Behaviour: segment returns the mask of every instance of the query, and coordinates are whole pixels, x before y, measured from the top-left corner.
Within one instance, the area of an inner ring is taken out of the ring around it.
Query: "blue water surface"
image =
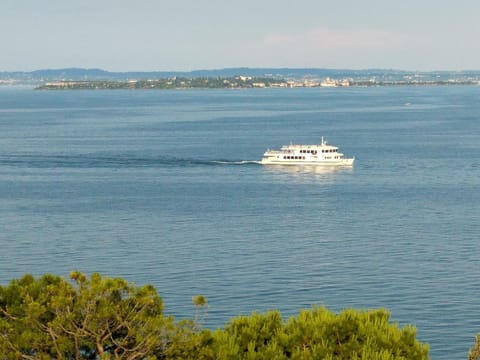
[[[285,319],[316,303],[337,311],[349,307],[366,309],[384,307],[391,311],[393,323],[416,325],[419,339],[430,344],[431,359],[465,359],[476,333],[480,332],[480,87],[447,86],[443,87],[415,87],[153,91],[40,91],[19,87],[0,87],[0,285],[26,274],[54,273],[67,277],[71,270],[123,277],[138,284],[153,283],[164,300],[167,313],[180,317],[193,317],[192,295],[203,294],[209,299],[206,327],[217,328],[236,315],[279,308]],[[267,148],[276,148],[289,143],[319,143],[322,136],[356,160],[355,167],[339,169],[266,167],[255,163]]]

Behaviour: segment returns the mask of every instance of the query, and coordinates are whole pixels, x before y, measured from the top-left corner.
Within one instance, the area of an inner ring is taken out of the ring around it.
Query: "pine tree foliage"
[[[69,280],[53,275],[47,274],[37,279],[30,275],[12,281],[5,287],[0,286],[0,360],[88,359],[113,360],[171,360],[215,360],[219,359],[246,360],[307,360],[314,359],[337,360],[428,360],[428,346],[417,341],[415,328],[411,326],[400,327],[390,321],[390,313],[383,309],[361,311],[349,309],[336,313],[320,307],[302,310],[295,316],[284,321],[279,311],[271,311],[233,318],[225,326],[214,331],[203,329],[201,325],[207,309],[207,299],[199,294],[191,299],[196,312],[193,319],[176,321],[173,317],[164,316],[163,301],[152,286],[136,286],[123,279],[104,277],[95,273],[89,277],[79,272],[72,272]],[[479,336],[470,352],[469,360],[479,360]]]
[[[349,308],[338,314],[330,311],[323,307],[315,307],[308,310],[302,310],[297,317],[293,317],[284,324],[281,319],[280,314],[276,311],[271,311],[265,314],[254,314],[248,317],[242,317],[232,320],[226,327],[224,331],[218,329],[215,335],[215,345],[217,353],[221,355],[229,355],[221,358],[244,359],[339,359],[418,360],[428,359],[428,346],[420,344],[416,339],[416,329],[410,326],[399,329],[397,325],[389,323],[390,314],[385,310],[358,311]]]
[[[38,281],[28,274],[19,280],[12,281],[9,286],[0,289],[0,353],[7,354],[4,360],[15,359],[127,359],[131,360],[144,359],[162,349],[166,340],[166,330],[172,320],[163,316],[163,303],[152,286],[137,287],[130,285],[123,279],[102,278],[99,274],[93,274],[90,279],[78,272],[71,273],[74,285],[55,275],[44,275]]]
[[[480,360],[480,333],[476,335],[473,347],[470,348],[468,355],[468,360]]]

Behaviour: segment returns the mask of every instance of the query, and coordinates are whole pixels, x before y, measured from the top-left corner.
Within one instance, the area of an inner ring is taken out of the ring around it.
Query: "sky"
[[[228,0],[0,0],[0,71],[27,71],[73,67],[102,69],[112,71],[183,71],[243,67],[361,69],[390,69],[423,71],[442,70],[480,70],[480,0]]]

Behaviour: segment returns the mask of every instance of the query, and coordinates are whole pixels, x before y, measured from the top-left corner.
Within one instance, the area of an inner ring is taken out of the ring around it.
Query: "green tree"
[[[54,319],[54,315],[49,306],[50,299],[58,290],[66,285],[62,278],[51,275],[45,275],[36,281],[31,275],[26,275],[18,280],[13,280],[6,288],[0,287],[0,353],[4,355],[4,359],[45,359],[56,358],[56,352],[61,348],[65,354],[72,352],[67,343],[54,337],[47,330],[47,325]]]
[[[276,311],[270,311],[265,314],[255,314],[234,319],[222,330],[216,330],[213,345],[215,358],[222,359],[335,359],[402,360],[421,360],[428,359],[428,346],[417,342],[415,328],[409,326],[399,329],[397,325],[389,323],[389,313],[385,310],[359,311],[351,309],[345,310],[338,314],[332,312],[322,307],[315,307],[309,310],[302,310],[297,317],[293,317],[283,324],[280,314]]]
[[[265,314],[254,313],[249,316],[241,316],[233,319],[226,325],[225,330],[217,330],[214,335],[215,339],[214,343],[216,358],[223,359],[273,359],[282,354],[282,350],[276,346],[278,336],[283,327],[281,315],[278,311],[270,311]]]
[[[291,318],[285,326],[285,331],[281,342],[287,352],[291,352],[291,357],[301,359],[305,358],[362,359],[397,359],[414,360],[428,359],[428,346],[420,344],[416,339],[416,331],[414,327],[409,326],[399,329],[397,325],[389,323],[390,314],[384,309],[365,311],[360,311],[352,309],[347,309],[337,314],[322,307],[315,307],[310,310],[302,310],[296,318]]]
[[[0,360],[87,359],[104,360],[111,359],[214,360],[218,359],[295,360],[323,359],[330,360],[423,360],[428,359],[428,346],[417,341],[415,328],[411,326],[399,328],[397,324],[390,324],[390,313],[383,309],[364,311],[348,309],[336,314],[321,306],[304,310],[284,322],[279,311],[271,311],[233,318],[224,328],[213,332],[200,327],[206,313],[207,299],[200,295],[191,298],[195,309],[194,319],[187,319],[176,322],[173,318],[164,316],[162,300],[152,286],[137,287],[123,279],[104,277],[94,273],[90,278],[79,272],[72,272],[70,282],[54,275],[45,275],[37,279],[30,275],[11,281],[7,287],[0,287]],[[469,354],[469,360],[479,360],[480,334]]]
[[[163,353],[168,343],[169,334],[174,327],[172,318],[164,318],[162,301],[152,286],[137,287],[122,279],[103,278],[98,274],[93,274],[90,279],[77,271],[70,275],[76,286],[59,277],[47,274],[36,281],[30,274],[17,281],[13,281],[5,288],[0,288],[0,350],[7,355],[7,359],[130,359],[142,359]]]
[[[476,335],[475,339],[474,344],[470,349],[468,355],[468,360],[480,360],[480,333]]]
[[[165,359],[180,360],[186,359],[205,360],[211,360],[215,359],[213,351],[211,346],[213,339],[211,331],[207,329],[202,329],[203,320],[206,315],[208,305],[206,297],[202,295],[197,295],[192,298],[192,303],[195,308],[194,320],[187,319],[176,322],[174,327],[170,333],[168,346],[165,352]]]
[[[194,325],[197,330],[200,329],[203,324],[206,314],[206,310],[208,306],[207,299],[202,295],[197,295],[193,297],[192,298],[192,303],[195,309],[194,321]]]

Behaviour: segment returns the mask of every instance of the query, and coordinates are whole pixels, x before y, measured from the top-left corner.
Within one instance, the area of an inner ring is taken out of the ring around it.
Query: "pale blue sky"
[[[457,70],[480,69],[480,1],[475,0],[255,0],[41,0],[0,0],[0,71],[28,71],[37,69],[73,67],[98,68],[113,71],[147,71],[208,69],[231,67],[301,67],[362,69],[369,68],[416,70]]]

